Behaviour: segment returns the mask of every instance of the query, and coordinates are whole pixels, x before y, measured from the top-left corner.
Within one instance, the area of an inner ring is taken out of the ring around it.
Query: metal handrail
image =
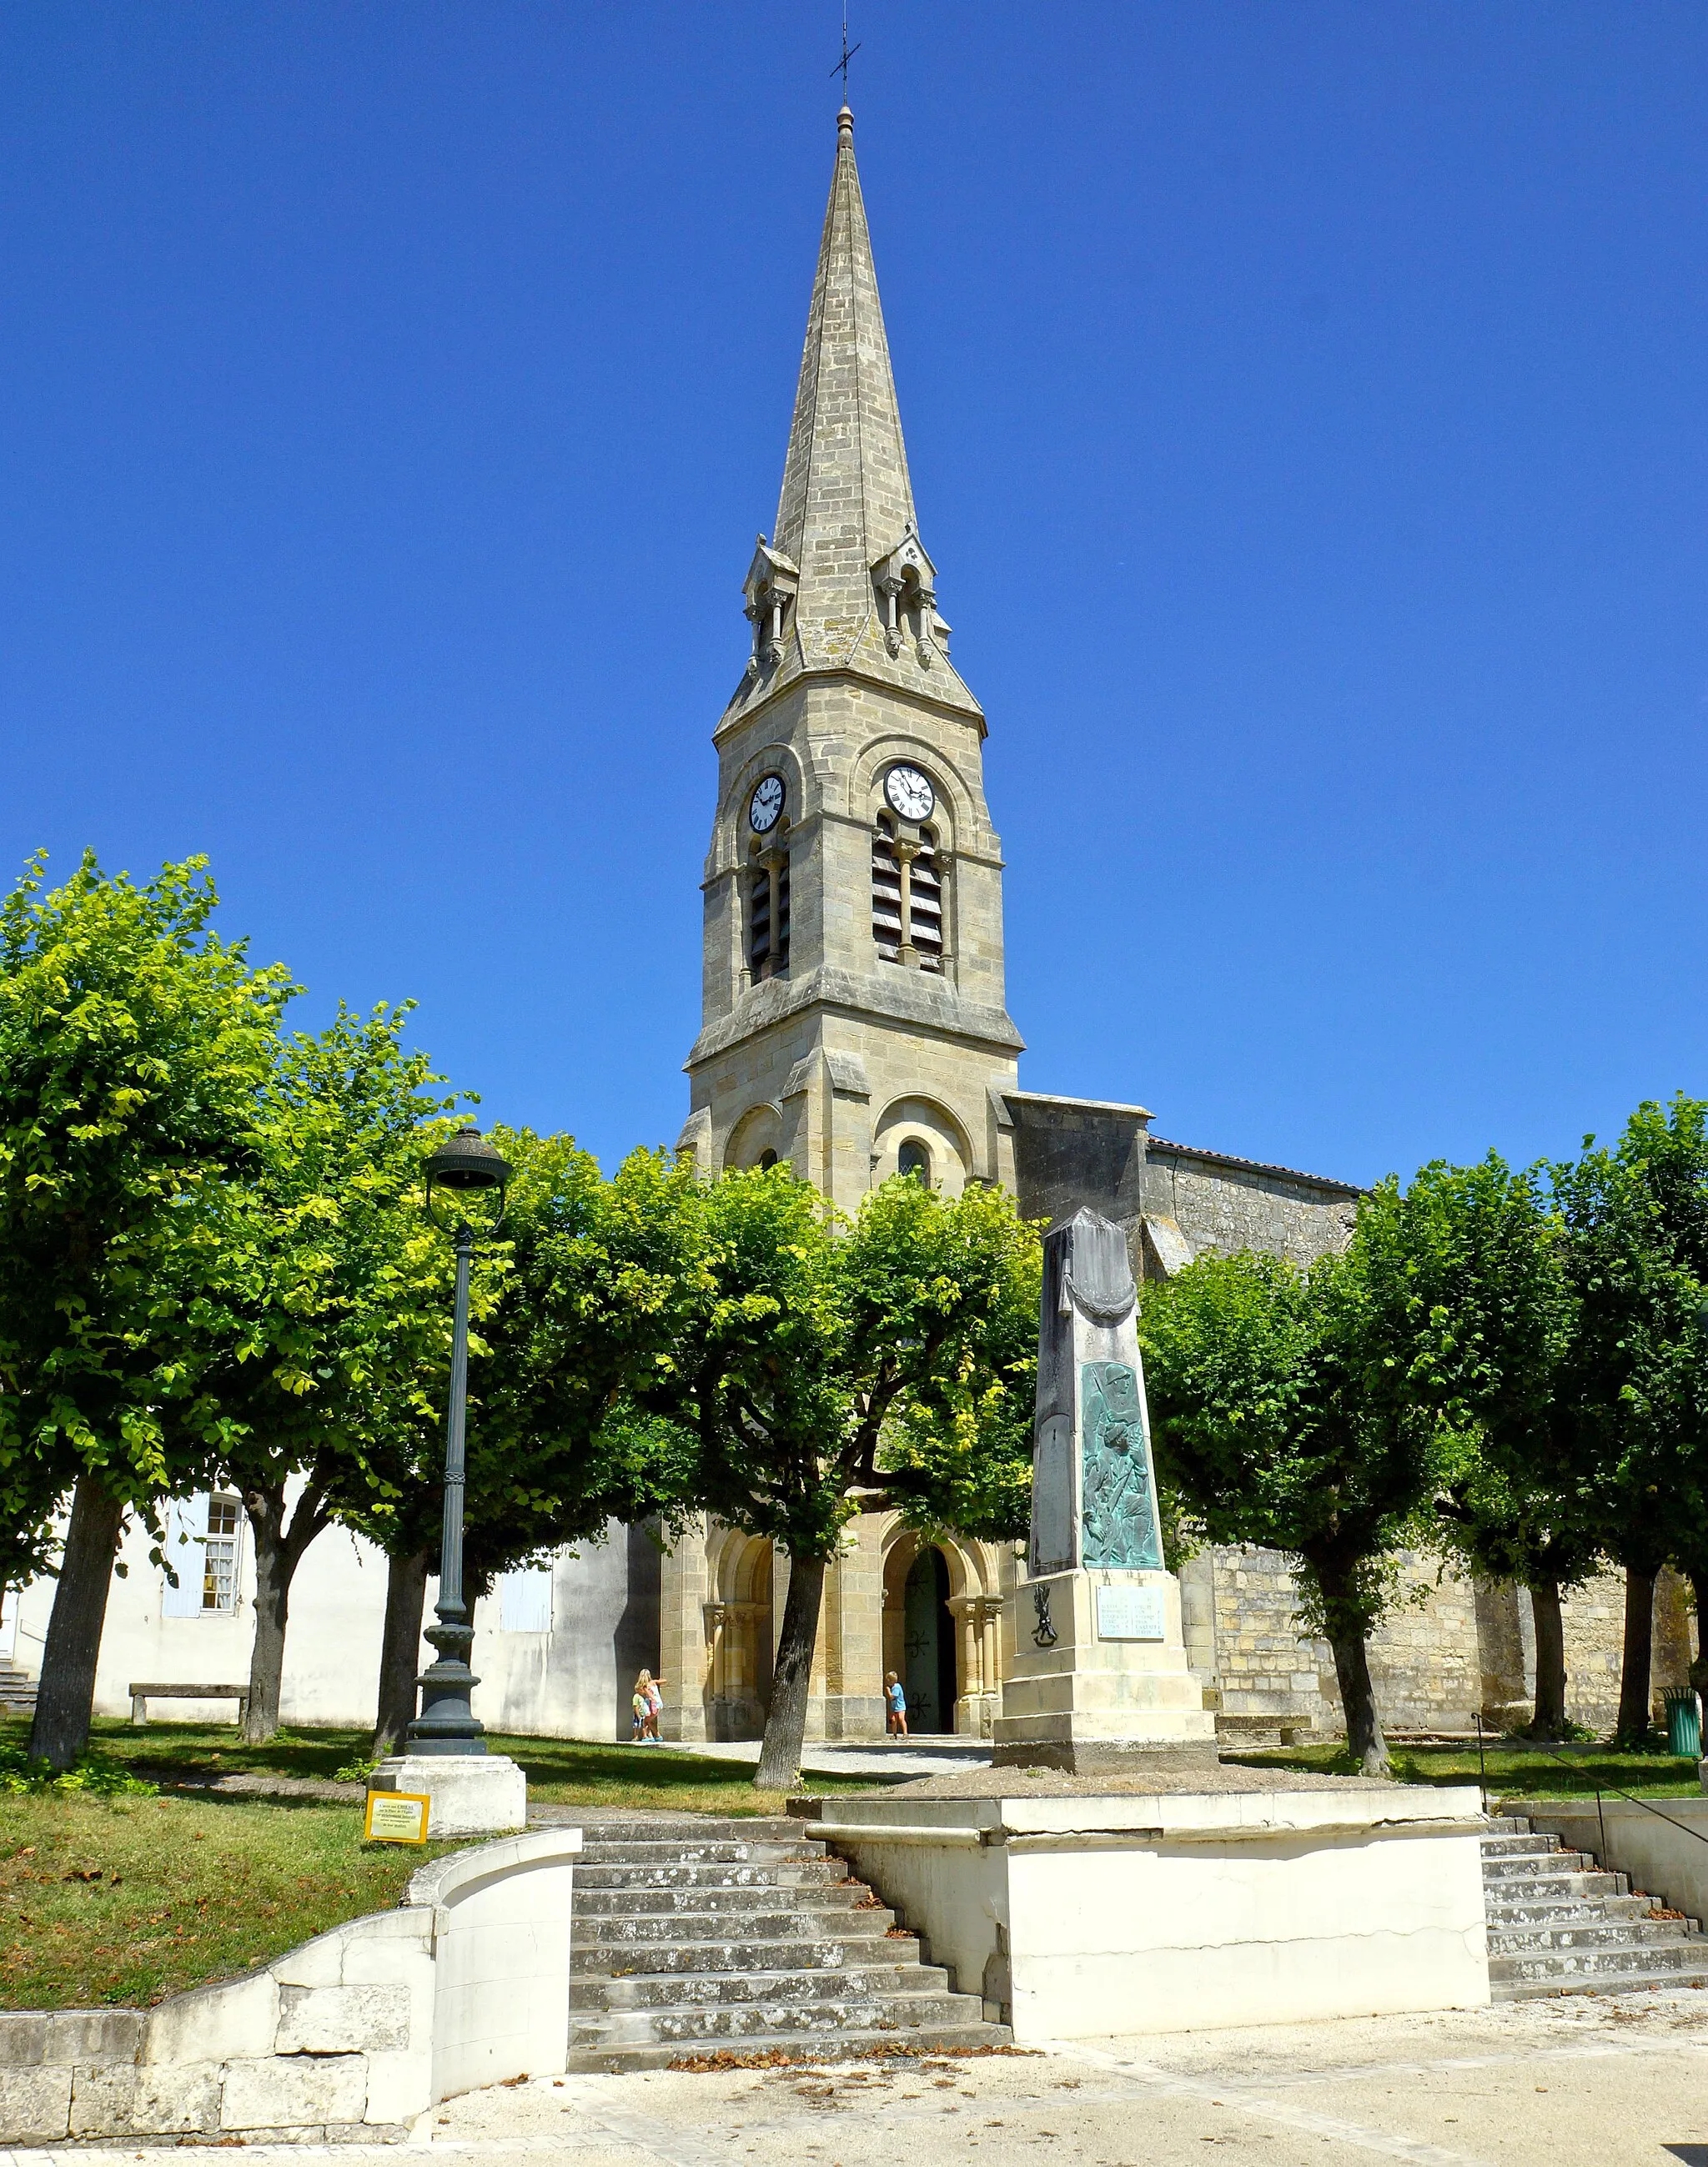
[[[1663,1813],[1652,1803],[1610,1785],[1605,1788],[1615,1795],[1637,1805],[1700,1841],[1708,1843],[1708,1832],[1683,1823]],[[1606,1856],[1606,1832],[1602,1805],[1603,1787],[1597,1783],[1594,1791],[1604,1862]],[[1487,1793],[1486,1767],[1483,1755],[1483,1728],[1480,1712],[1476,1717],[1478,1742],[1479,1767],[1483,1773],[1485,1798]],[[1569,1769],[1576,1765],[1540,1740],[1531,1740],[1531,1744]]]

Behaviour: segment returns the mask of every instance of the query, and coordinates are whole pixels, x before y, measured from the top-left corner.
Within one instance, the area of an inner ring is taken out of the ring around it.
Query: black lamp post
[[[409,1725],[407,1751],[415,1756],[469,1756],[486,1753],[483,1725],[473,1715],[469,1695],[478,1681],[467,1661],[473,1636],[463,1594],[463,1521],[468,1295],[471,1260],[478,1233],[460,1200],[472,1191],[498,1190],[498,1210],[482,1231],[489,1238],[502,1221],[511,1166],[470,1126],[456,1133],[426,1161],[427,1210],[435,1224],[456,1236],[456,1270],[453,1343],[445,1465],[443,1513],[436,1623],[424,1636],[436,1651],[436,1659],[419,1681],[422,1696],[420,1715]],[[457,1198],[453,1216],[444,1216],[435,1207],[435,1188]]]

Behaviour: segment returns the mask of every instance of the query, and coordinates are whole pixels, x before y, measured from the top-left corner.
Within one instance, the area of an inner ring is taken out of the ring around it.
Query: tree
[[[571,1544],[603,1541],[611,1521],[680,1523],[690,1463],[682,1432],[635,1401],[684,1329],[695,1302],[698,1201],[690,1171],[659,1152],[637,1152],[608,1179],[570,1137],[497,1127],[490,1139],[515,1168],[500,1237],[481,1252],[488,1276],[471,1335],[464,1577],[471,1597],[486,1592],[498,1576]],[[426,1577],[436,1570],[442,1498],[442,1386],[432,1423],[416,1428],[409,1475],[338,1516],[380,1543],[389,1555],[388,1594],[373,1751],[394,1747],[414,1714]]]
[[[242,1499],[253,1537],[257,1592],[245,1738],[260,1743],[277,1732],[291,1588],[305,1551],[341,1511],[357,1515],[373,1500],[400,1496],[411,1478],[421,1441],[436,1426],[448,1368],[450,1260],[421,1208],[421,1161],[447,1127],[455,1099],[437,1094],[428,1057],[401,1045],[409,1009],[381,1007],[363,1019],[341,1009],[325,1031],[283,1038],[256,1109],[254,1160],[247,1179],[224,1185],[216,1216],[219,1246],[215,1282],[193,1294],[188,1311],[203,1339],[204,1390],[218,1402],[219,1465]],[[490,1301],[489,1268],[475,1293],[477,1309]]]
[[[1530,1591],[1536,1624],[1536,1675],[1532,1735],[1559,1738],[1566,1727],[1562,1592],[1589,1576],[1600,1559],[1562,1444],[1561,1378],[1577,1325],[1560,1222],[1549,1209],[1536,1171],[1515,1172],[1494,1152],[1476,1165],[1456,1168],[1437,1161],[1420,1169],[1404,1192],[1386,1183],[1368,1200],[1362,1230],[1367,1253],[1383,1254],[1393,1267],[1388,1304],[1405,1345],[1405,1386],[1436,1411],[1462,1442],[1434,1507],[1448,1546],[1477,1572],[1516,1582]]]
[[[1013,1532],[1023,1524],[1039,1279],[1039,1240],[1002,1191],[972,1186],[952,1200],[911,1176],[886,1182],[846,1223],[809,1187],[780,1168],[727,1174],[680,1195],[679,1279],[692,1311],[634,1398],[637,1412],[667,1417],[679,1428],[690,1457],[679,1477],[688,1502],[785,1548],[791,1565],[756,1787],[786,1788],[797,1772],[826,1570],[850,1520],[862,1513],[898,1507],[920,1525],[981,1523]]]
[[[1392,1595],[1392,1555],[1409,1539],[1444,1465],[1446,1439],[1438,1422],[1404,1389],[1388,1244],[1366,1234],[1363,1213],[1349,1252],[1321,1258],[1306,1274],[1285,1260],[1258,1253],[1200,1257],[1171,1280],[1146,1287],[1140,1327],[1160,1465],[1188,1499],[1212,1541],[1260,1544],[1297,1554],[1302,1563],[1306,1622],[1330,1642],[1351,1751],[1369,1776],[1388,1772],[1388,1756],[1369,1673],[1367,1639]]]
[[[164,1290],[193,1285],[216,1255],[211,1221],[222,1186],[251,1163],[255,1099],[267,1076],[279,1013],[293,990],[283,967],[253,968],[242,943],[225,944],[208,928],[217,900],[201,859],[168,866],[144,886],[103,874],[91,855],[63,887],[46,892],[43,858],[35,857],[0,909],[0,1510],[15,1536],[45,1495],[72,1495],[43,1664],[31,1750],[58,1770],[70,1767],[87,1740],[98,1651],[115,1552],[127,1511],[194,1483],[208,1464],[217,1412],[200,1391],[195,1336],[183,1306]]]
[[[1563,1434],[1575,1481],[1600,1545],[1626,1572],[1626,1621],[1617,1737],[1635,1743],[1648,1734],[1654,1581],[1663,1563],[1674,1558],[1696,1586],[1708,1592],[1708,1386],[1704,1385],[1705,1299],[1708,1299],[1708,1104],[1678,1094],[1667,1108],[1649,1101],[1638,1107],[1610,1152],[1587,1136],[1579,1159],[1552,1168],[1553,1194],[1566,1230],[1565,1257],[1578,1318],[1563,1380]]]

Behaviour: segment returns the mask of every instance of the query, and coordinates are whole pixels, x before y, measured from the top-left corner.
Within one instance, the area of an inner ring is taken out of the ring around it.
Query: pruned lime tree
[[[1552,1168],[1552,1195],[1563,1226],[1566,1267],[1577,1317],[1563,1374],[1561,1442],[1584,1513],[1603,1553],[1625,1570],[1626,1593],[1617,1735],[1638,1742],[1649,1730],[1653,1591],[1659,1568],[1671,1560],[1689,1576],[1696,1592],[1699,1641],[1695,1678],[1708,1687],[1700,1636],[1708,1582],[1708,1104],[1679,1094],[1667,1105],[1641,1105],[1611,1149],[1587,1138],[1578,1159]]]
[[[487,1593],[502,1573],[548,1559],[558,1549],[603,1543],[612,1523],[648,1523],[665,1541],[686,1513],[691,1461],[682,1432],[636,1402],[695,1311],[697,1204],[690,1173],[662,1152],[636,1152],[609,1179],[571,1137],[498,1127],[489,1139],[515,1168],[503,1227],[481,1254],[484,1277],[471,1334],[463,1580],[472,1596]],[[387,1551],[388,1589],[373,1751],[381,1754],[398,1744],[414,1712],[426,1581],[436,1568],[442,1494],[443,1393],[428,1423],[416,1429],[410,1471],[338,1515]]]
[[[252,1156],[242,1178],[223,1184],[211,1220],[218,1239],[213,1264],[183,1290],[203,1393],[215,1404],[218,1473],[241,1497],[252,1534],[256,1589],[246,1739],[261,1743],[277,1731],[292,1584],[309,1546],[336,1519],[399,1495],[411,1479],[421,1444],[440,1420],[449,1361],[451,1257],[421,1211],[421,1158],[448,1126],[455,1100],[439,1091],[427,1057],[403,1046],[408,1009],[380,1008],[364,1018],[341,1010],[323,1031],[282,1036],[255,1104]],[[489,1271],[481,1274],[474,1299],[490,1301]]]
[[[1448,1468],[1452,1438],[1434,1412],[1407,1384],[1402,1299],[1393,1284],[1390,1227],[1378,1206],[1368,1226],[1365,1210],[1349,1250],[1320,1258],[1307,1274],[1284,1259],[1254,1253],[1198,1258],[1172,1280],[1147,1286],[1140,1313],[1140,1335],[1160,1469],[1182,1495],[1212,1542],[1257,1544],[1294,1554],[1300,1561],[1304,1624],[1330,1642],[1351,1751],[1367,1775],[1385,1774],[1389,1762],[1368,1666],[1367,1637],[1395,1592],[1394,1553],[1418,1537],[1421,1517]]]
[[[859,1514],[897,1508],[917,1525],[1017,1533],[1024,1526],[1035,1366],[1039,1243],[1004,1192],[974,1186],[951,1200],[910,1176],[884,1183],[846,1222],[808,1185],[778,1168],[730,1174],[680,1191],[675,1274],[685,1306],[635,1396],[635,1412],[669,1420],[685,1451],[671,1476],[687,1502],[779,1545],[790,1564],[756,1787],[784,1788],[798,1773],[826,1571]]]
[[[1371,1209],[1384,1215],[1409,1386],[1436,1408],[1458,1439],[1433,1508],[1444,1546],[1474,1572],[1515,1582],[1529,1592],[1535,1624],[1535,1695],[1531,1735],[1556,1740],[1567,1732],[1562,1596],[1596,1571],[1601,1557],[1592,1517],[1564,1444],[1572,1414],[1565,1381],[1579,1316],[1568,1267],[1565,1228],[1536,1168],[1515,1170],[1493,1152],[1470,1167],[1434,1163],[1421,1168],[1402,1195],[1390,1184],[1377,1193]]]
[[[50,1496],[71,1501],[40,1682],[31,1751],[63,1770],[85,1744],[114,1556],[126,1516],[204,1481],[216,1448],[219,1410],[204,1389],[201,1345],[185,1295],[217,1274],[220,1191],[256,1164],[256,1102],[270,1070],[280,1011],[294,990],[283,967],[255,967],[242,943],[225,943],[209,926],[217,899],[201,860],[167,866],[145,884],[108,876],[87,856],[64,887],[49,890],[39,857],[0,907],[0,1509],[16,1540]]]

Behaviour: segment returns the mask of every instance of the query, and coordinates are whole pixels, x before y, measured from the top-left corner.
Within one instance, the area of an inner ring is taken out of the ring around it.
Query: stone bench
[[[249,1697],[248,1685],[174,1682],[132,1682],[127,1688],[131,1699],[131,1720],[134,1725],[145,1727],[147,1721],[147,1703],[150,1699],[164,1698],[196,1700],[235,1699],[237,1703],[236,1723],[241,1726],[246,1716]]]

